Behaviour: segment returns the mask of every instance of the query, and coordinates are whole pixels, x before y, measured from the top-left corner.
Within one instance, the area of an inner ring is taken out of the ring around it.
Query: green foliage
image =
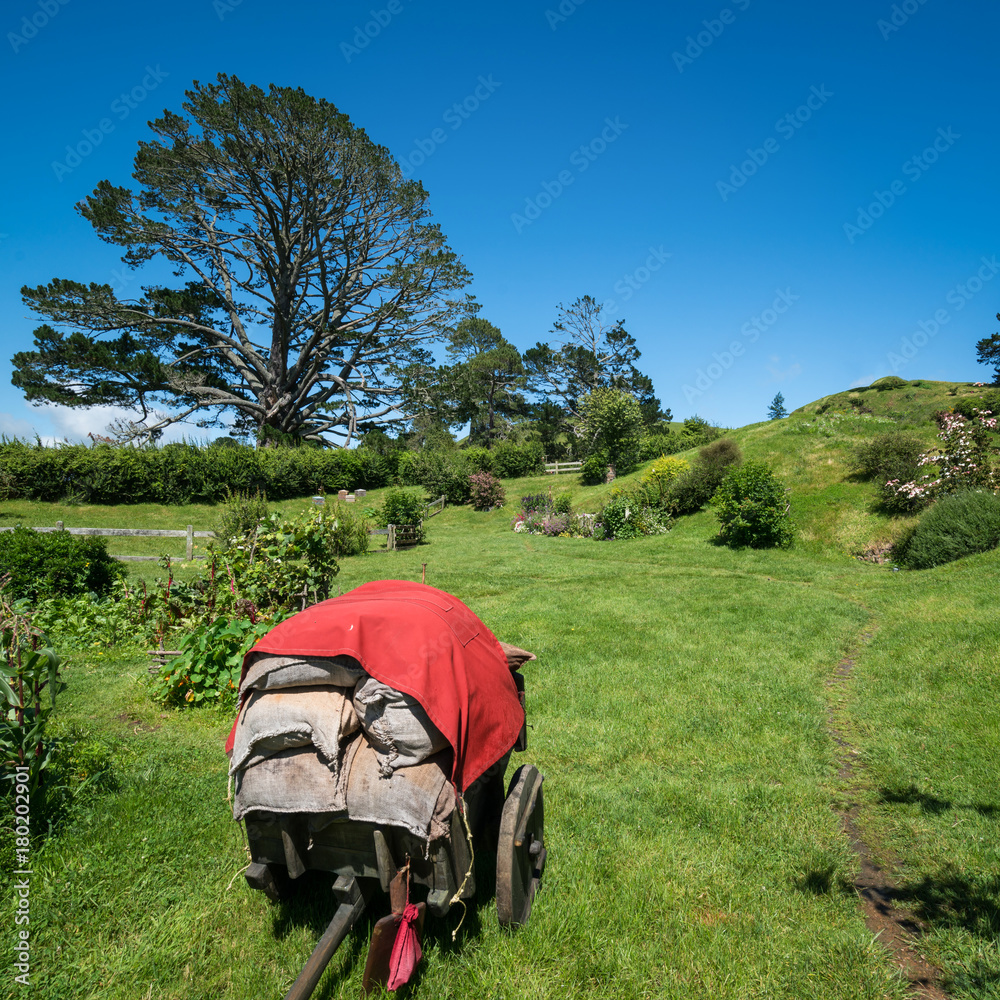
[[[686,460],[668,456],[660,456],[642,477],[642,482],[654,488],[658,495],[658,502],[662,505],[669,491],[670,484],[681,474],[687,472],[690,466]]]
[[[115,581],[126,573],[121,563],[108,554],[105,537],[78,536],[65,532],[40,533],[18,525],[13,531],[0,532],[0,575],[9,574],[8,590],[9,596],[35,598],[91,593],[99,595],[109,593]]]
[[[186,632],[180,640],[181,655],[170,660],[162,667],[153,684],[153,696],[162,703],[179,705],[190,704],[197,705],[205,701],[228,704],[235,704],[243,658],[252,647],[286,615],[269,620],[229,619],[224,617],[200,625]]]
[[[676,477],[669,486],[664,504],[675,516],[695,513],[709,502],[721,483],[729,467],[740,462],[742,458],[741,450],[732,439],[723,438],[701,448],[690,469]]]
[[[568,514],[572,513],[572,496],[568,493],[561,493],[552,500],[552,509],[554,513],[561,514]]]
[[[891,375],[879,379],[872,383],[870,387],[881,391],[890,390],[903,387],[907,385],[907,381],[897,376]]]
[[[330,542],[333,554],[338,558],[362,555],[369,551],[370,541],[369,529],[371,524],[362,509],[355,504],[349,504],[336,501],[331,509],[335,521],[330,529]]]
[[[660,510],[651,503],[650,496],[644,487],[641,486],[614,492],[611,499],[598,514],[594,537],[606,540],[617,539],[622,540],[648,535],[666,533],[669,529],[669,521]]]
[[[876,481],[884,481],[888,479],[908,477],[916,473],[920,457],[925,449],[924,443],[914,435],[894,430],[876,435],[875,437],[856,446],[854,450],[854,473],[867,480]]]
[[[282,520],[278,514],[270,514],[254,535],[235,541],[225,553],[224,562],[232,583],[232,592],[237,601],[249,601],[257,609],[284,609],[328,599],[339,568],[336,557],[339,543],[337,513],[314,508],[291,520]]]
[[[255,449],[246,445],[200,448],[186,444],[169,444],[161,447],[65,446],[58,448],[37,447],[20,441],[4,441],[0,443],[0,469],[13,480],[12,497],[56,502],[70,495],[88,504],[135,503],[181,504],[193,502],[224,502],[230,493],[252,494],[259,490],[273,501],[324,491],[332,494],[342,489],[373,489],[389,485],[394,481],[401,451],[383,455],[364,449],[280,448]]]
[[[971,420],[976,416],[976,411],[983,412],[988,412],[994,416],[1000,415],[1000,390],[991,390],[972,396],[966,396],[956,401],[952,407],[954,411]]]
[[[60,645],[81,648],[104,647],[147,648],[156,641],[161,624],[154,609],[160,602],[156,593],[148,595],[144,589],[130,588],[122,581],[111,593],[97,601],[89,596],[46,598],[33,602],[33,621],[40,630]]]
[[[386,492],[381,510],[377,513],[376,517],[379,524],[384,527],[390,525],[418,527],[423,519],[427,502],[425,496],[412,490],[395,488]],[[420,535],[422,539],[422,530]]]
[[[598,451],[590,454],[584,461],[581,468],[581,482],[585,485],[596,485],[606,482],[609,470],[609,462],[606,453]]]
[[[794,534],[793,526],[788,514],[787,490],[766,464],[752,461],[748,461],[736,467],[730,467],[711,502],[720,522],[720,540],[734,548],[748,547],[755,548],[786,547],[791,544]]]
[[[502,507],[506,502],[506,494],[502,484],[495,476],[488,472],[476,472],[470,478],[472,506],[478,511],[487,511]]]
[[[902,566],[909,569],[925,569],[951,562],[964,556],[997,548],[1000,543],[1000,497],[990,492],[979,490],[969,490],[943,496],[924,513],[915,529],[893,549],[893,555]]]
[[[990,337],[981,339],[977,344],[977,361],[981,364],[993,366],[994,382],[1000,386],[1000,334],[995,334]],[[1000,314],[997,314],[997,319],[1000,320]]]
[[[644,427],[640,405],[634,396],[619,389],[607,388],[596,388],[581,401],[581,410],[586,428],[595,442],[597,450],[606,455],[608,463],[618,475],[627,474],[638,464],[640,453],[640,443]]]
[[[213,533],[215,538],[224,550],[228,548],[232,540],[244,538],[253,534],[264,519],[268,518],[270,513],[266,493],[256,490],[252,494],[248,491],[231,491],[227,485],[222,510],[218,513]]]
[[[853,473],[865,479],[875,482],[879,504],[887,513],[898,514],[909,513],[926,505],[927,500],[919,495],[911,496],[898,490],[889,483],[910,482],[918,476],[920,469],[920,459],[925,449],[923,442],[914,435],[899,431],[890,431],[875,436],[855,447],[853,457]]]
[[[769,405],[768,412],[768,418],[772,420],[785,418],[789,414],[784,405],[784,399],[783,394],[779,391],[775,396]]]

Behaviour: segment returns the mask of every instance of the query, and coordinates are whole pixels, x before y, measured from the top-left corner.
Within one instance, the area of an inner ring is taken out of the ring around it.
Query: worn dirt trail
[[[862,838],[857,825],[857,818],[861,808],[854,799],[860,792],[858,751],[847,740],[837,720],[835,702],[850,678],[856,653],[839,661],[827,685],[830,691],[828,707],[828,723],[830,734],[838,746],[840,764],[838,775],[840,789],[848,804],[843,808],[833,807],[860,863],[860,871],[855,883],[867,926],[879,939],[910,984],[912,995],[930,1000],[949,1000],[942,987],[943,973],[925,958],[920,949],[920,939],[928,928],[911,911],[897,904],[898,886],[887,871],[873,861],[870,847]],[[867,643],[875,633],[870,627],[860,638],[861,644]]]

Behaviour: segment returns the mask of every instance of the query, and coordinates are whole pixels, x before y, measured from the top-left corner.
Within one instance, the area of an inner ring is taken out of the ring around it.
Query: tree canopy
[[[994,382],[1000,386],[1000,332],[988,338],[984,338],[977,343],[977,359],[979,363],[994,366]],[[999,312],[996,319],[1000,320]]]
[[[25,303],[47,321],[35,331],[35,350],[15,354],[13,381],[33,403],[52,402],[72,406],[116,405],[141,411],[151,430],[191,416],[201,426],[215,426],[233,418],[263,438],[347,443],[363,420],[369,426],[401,419],[407,370],[432,361],[428,348],[443,337],[443,328],[456,305],[447,298],[471,277],[430,218],[426,192],[418,182],[405,180],[393,158],[331,104],[294,89],[271,85],[268,92],[220,73],[216,84],[194,84],[183,106],[186,117],[170,112],[150,124],[155,138],[139,145],[133,172],[139,192],[103,181],[78,209],[105,242],[124,248],[123,262],[134,269],[158,259],[168,262],[181,282],[175,287],[145,287],[137,300],[119,299],[110,285],[61,279],[21,291]]]
[[[779,391],[772,400],[768,408],[768,416],[770,420],[782,419],[788,416],[788,412],[785,407],[783,394]]]

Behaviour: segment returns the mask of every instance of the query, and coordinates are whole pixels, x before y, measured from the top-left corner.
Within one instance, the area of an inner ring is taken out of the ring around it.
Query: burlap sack
[[[347,806],[347,782],[352,758],[361,743],[357,738],[346,746],[342,755],[335,761],[326,760],[312,745],[282,751],[236,773],[233,812],[234,819],[238,821],[251,812],[345,814]]]
[[[319,657],[280,656],[258,652],[254,657],[240,686],[241,695],[248,689],[275,690],[312,685],[329,685],[352,689],[365,673],[359,662],[351,656]]]
[[[272,755],[291,748],[313,745],[327,761],[336,761],[349,737],[358,730],[358,721],[348,689],[328,686],[311,686],[275,691],[253,691],[241,710],[235,730],[230,774],[253,766]]]
[[[415,765],[449,746],[447,740],[433,724],[420,704],[413,698],[393,689],[370,676],[357,684],[354,694],[354,707],[362,729],[377,754],[379,769],[383,776],[390,776],[396,768]]]

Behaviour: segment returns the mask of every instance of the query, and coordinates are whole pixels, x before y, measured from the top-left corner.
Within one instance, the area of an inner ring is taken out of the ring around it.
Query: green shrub
[[[970,420],[976,415],[976,411],[984,412],[988,411],[994,416],[1000,415],[1000,390],[989,390],[978,395],[972,396],[966,396],[956,401],[953,407],[954,412],[958,413]]]
[[[106,538],[73,535],[68,532],[40,533],[17,525],[11,532],[0,532],[0,578],[9,573],[8,593],[12,598],[25,597],[33,599],[91,593],[102,595],[110,591],[115,581],[126,575],[124,567],[107,552]]]
[[[596,485],[606,482],[609,470],[609,463],[606,453],[598,451],[593,453],[584,460],[581,469],[581,482],[586,485]]]
[[[281,620],[280,616],[271,620],[229,619],[224,617],[186,631],[179,643],[181,654],[163,665],[153,683],[153,696],[162,703],[179,705],[199,704],[205,701],[227,704],[235,704],[243,658],[252,646]]]
[[[991,550],[1000,545],[1000,498],[988,491],[964,491],[944,496],[924,513],[915,529],[894,547],[893,554],[899,564],[909,569],[925,569],[944,564],[970,554]]]
[[[522,478],[544,472],[544,454],[541,442],[533,441],[520,444],[502,442],[493,447],[491,452],[493,463],[492,471],[500,478]]]
[[[607,540],[635,538],[646,535],[666,533],[669,529],[669,525],[662,513],[651,504],[648,493],[642,486],[615,493],[612,498],[597,515],[595,537]]]
[[[919,460],[926,447],[917,436],[898,431],[891,431],[880,434],[856,447],[853,455],[854,465],[854,473],[866,479],[883,483],[890,479],[909,479],[917,474]]]
[[[881,391],[885,390],[889,390],[902,387],[907,385],[907,381],[895,375],[891,375],[879,379],[872,383],[870,388],[875,388]]]
[[[474,473],[470,478],[471,494],[472,505],[476,511],[487,511],[502,507],[506,502],[506,495],[502,484],[498,478],[486,471]]]
[[[793,537],[793,527],[788,514],[787,490],[766,464],[750,461],[729,470],[711,501],[720,522],[720,540],[729,546],[763,548],[790,545]]]
[[[695,513],[710,501],[724,478],[729,467],[740,462],[743,456],[733,439],[723,438],[701,448],[690,469],[677,476],[670,484],[662,504],[676,516]]]
[[[222,508],[217,514],[213,534],[223,549],[228,548],[232,540],[252,536],[262,521],[269,517],[270,512],[266,494],[259,491],[231,491],[227,485]]]
[[[378,511],[376,516],[379,524],[384,527],[391,525],[416,527],[422,522],[425,512],[426,500],[423,494],[399,488],[395,488],[387,491],[385,495],[382,508]]]
[[[572,514],[572,499],[570,493],[562,493],[553,499],[552,506],[553,512],[557,514]]]
[[[334,520],[330,535],[333,554],[338,558],[361,555],[369,552],[370,538],[369,532],[370,522],[362,509],[355,504],[343,503],[336,501],[327,515],[332,513]]]
[[[690,467],[686,460],[668,456],[661,455],[646,472],[642,479],[643,483],[653,487],[658,495],[658,502],[662,504],[669,490],[669,486],[678,476],[687,471]]]

